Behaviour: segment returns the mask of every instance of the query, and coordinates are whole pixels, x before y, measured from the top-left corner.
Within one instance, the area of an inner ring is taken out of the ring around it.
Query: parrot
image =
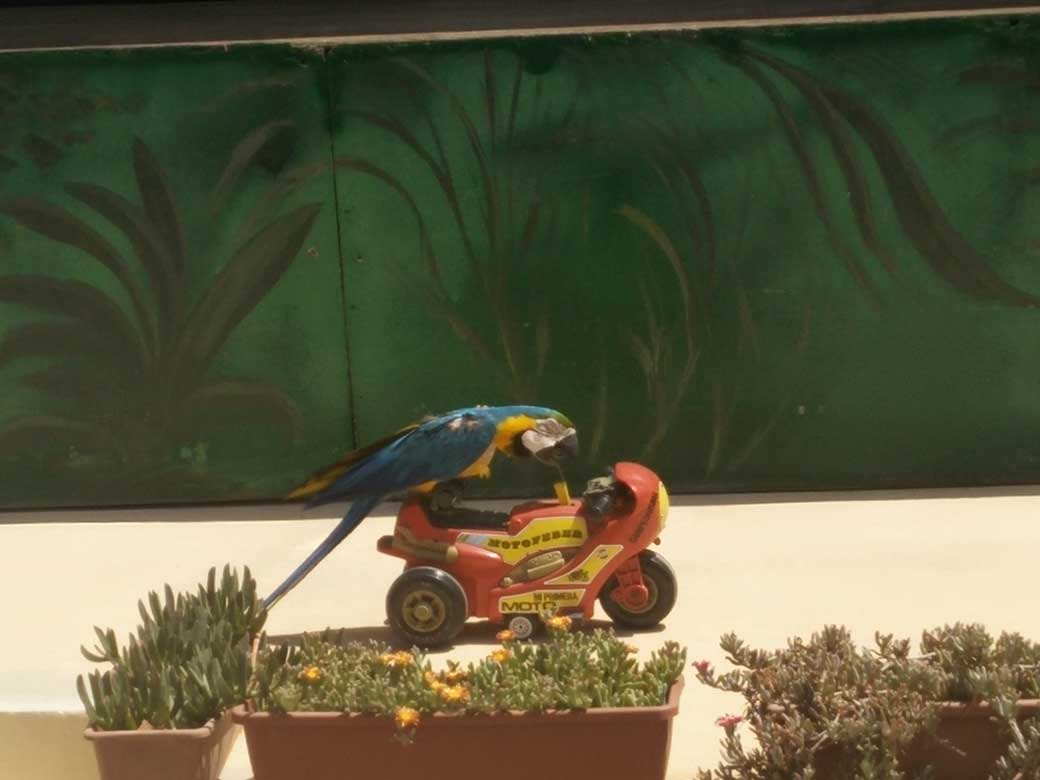
[[[428,417],[389,436],[349,453],[337,462],[319,471],[288,495],[288,499],[306,499],[305,509],[348,498],[353,503],[340,522],[321,543],[264,601],[264,606],[270,608],[293,588],[340,543],[344,540],[375,507],[390,495],[405,491],[415,494],[429,493],[441,482],[470,477],[489,478],[491,460],[499,453],[515,457],[529,457],[555,467],[578,453],[576,427],[565,415],[553,409],[536,406],[511,405],[494,407],[474,406]]]

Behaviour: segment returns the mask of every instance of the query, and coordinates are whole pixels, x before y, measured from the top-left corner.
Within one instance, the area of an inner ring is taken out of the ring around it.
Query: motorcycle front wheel
[[[664,557],[650,550],[645,550],[639,553],[639,561],[643,579],[649,593],[645,604],[637,608],[630,607],[615,600],[611,594],[619,587],[618,578],[612,577],[606,582],[599,595],[600,605],[615,624],[624,628],[636,630],[652,628],[660,624],[673,608],[677,597],[677,581],[673,570]]]

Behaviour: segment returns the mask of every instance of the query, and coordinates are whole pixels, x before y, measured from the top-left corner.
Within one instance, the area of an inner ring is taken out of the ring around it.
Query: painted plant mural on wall
[[[0,140],[8,173],[0,172],[2,383],[34,391],[14,395],[0,437],[1,454],[28,474],[9,504],[272,497],[338,449],[373,439],[422,414],[473,403],[536,402],[566,409],[583,431],[583,478],[615,459],[643,459],[680,489],[767,489],[1033,481],[1039,472],[1036,304],[1040,293],[1034,163],[1040,148],[1040,24],[1025,17],[847,26],[353,46],[308,53],[248,46],[190,61],[171,53],[91,60],[98,73],[77,87],[110,112],[76,117],[75,137],[42,183],[25,137],[60,138],[61,120],[24,115],[25,130]],[[507,494],[531,489],[542,475],[508,468]],[[69,66],[50,54],[56,75],[32,87],[59,92]],[[149,90],[119,79],[131,62],[153,80]],[[222,84],[207,100],[190,93],[209,80]],[[55,444],[49,461],[36,451],[40,437]],[[178,117],[164,132],[157,117]]]
[[[38,502],[78,503],[248,497],[272,462],[292,463],[307,434],[300,402],[281,381],[259,376],[252,366],[237,367],[221,360],[244,320],[252,316],[301,256],[318,253],[311,239],[327,193],[311,191],[290,198],[311,162],[300,158],[301,120],[292,116],[293,106],[276,107],[286,89],[303,87],[298,73],[263,79],[253,76],[183,110],[176,137],[157,148],[125,127],[113,141],[111,177],[101,164],[43,194],[15,192],[0,198],[0,217],[19,233],[12,253],[29,247],[46,253],[60,247],[69,264],[34,262],[0,275],[0,303],[28,315],[6,325],[0,345],[0,364],[34,395],[0,427],[0,454],[28,479],[53,476],[45,495],[28,497]],[[178,177],[162,159],[183,157],[182,143],[204,143],[205,164]],[[267,463],[248,460],[232,439],[264,437]],[[253,353],[253,363],[277,346],[256,338],[238,350]],[[208,122],[239,111],[246,115],[211,135]],[[308,337],[298,323],[289,322],[290,342]],[[281,482],[301,466],[282,466]],[[320,93],[314,90],[314,112],[321,118]],[[89,155],[90,143],[67,154]],[[343,346],[333,350],[334,362],[342,362]],[[331,280],[339,280],[333,251]],[[33,187],[36,173],[21,180]],[[116,143],[126,138],[121,156]]]
[[[424,398],[407,394],[391,409],[384,403],[388,388],[433,374],[451,402],[459,384],[497,399],[548,398],[574,415],[585,434],[587,467],[625,457],[644,459],[684,489],[762,489],[1028,481],[1035,477],[1040,450],[1024,432],[1038,420],[1033,356],[1040,343],[1034,312],[1040,277],[1028,189],[1040,138],[1030,124],[1040,110],[1035,20],[994,20],[458,43],[337,52],[332,61],[338,93],[337,153],[339,193],[350,208],[340,224],[352,306],[351,339],[359,429],[363,438],[420,409]],[[396,324],[379,323],[367,299],[403,308]],[[409,359],[386,364],[388,342]]]

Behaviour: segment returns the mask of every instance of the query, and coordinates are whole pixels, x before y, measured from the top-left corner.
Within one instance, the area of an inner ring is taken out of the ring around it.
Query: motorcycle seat
[[[456,507],[444,509],[435,509],[427,507],[427,513],[430,523],[436,527],[448,529],[466,529],[503,530],[507,528],[510,517],[508,513],[461,507]]]

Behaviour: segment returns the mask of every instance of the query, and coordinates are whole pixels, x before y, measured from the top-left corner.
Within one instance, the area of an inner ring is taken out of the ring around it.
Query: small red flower
[[[702,660],[693,663],[692,665],[700,675],[707,676],[712,670],[711,664],[706,660]]]
[[[715,724],[723,728],[728,732],[733,730],[737,725],[743,721],[743,717],[738,715],[727,715],[717,719]]]

